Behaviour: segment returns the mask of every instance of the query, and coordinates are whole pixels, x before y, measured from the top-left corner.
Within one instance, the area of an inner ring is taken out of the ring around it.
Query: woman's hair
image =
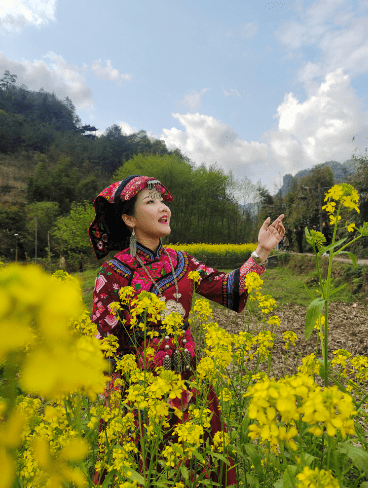
[[[131,234],[131,231],[122,219],[122,214],[134,215],[134,209],[137,198],[137,195],[127,201],[119,201],[119,203],[115,204],[108,203],[105,199],[100,199],[95,203],[95,207],[97,206],[99,212],[103,217],[103,227],[109,236],[110,249],[115,249],[122,250],[128,247]]]

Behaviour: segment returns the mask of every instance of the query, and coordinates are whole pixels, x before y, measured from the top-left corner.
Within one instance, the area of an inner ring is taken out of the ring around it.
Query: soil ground
[[[297,368],[301,363],[301,358],[316,351],[317,339],[316,331],[314,331],[309,341],[305,341],[304,334],[304,328],[306,312],[306,307],[290,304],[274,310],[281,320],[281,325],[275,331],[277,337],[274,345],[272,362],[273,376],[279,378],[286,374],[291,375],[297,373]],[[357,303],[349,304],[337,302],[330,304],[329,315],[330,328],[329,337],[329,360],[333,357],[332,351],[339,349],[345,349],[354,355],[368,355],[368,314],[365,306]],[[256,322],[247,310],[239,314],[230,310],[215,308],[213,312],[215,321],[226,330],[231,333],[236,333],[242,330],[248,330],[248,324],[251,332],[256,330]],[[287,359],[282,336],[284,331],[294,331],[298,337],[295,347],[290,345]],[[265,363],[261,369],[267,369]],[[316,356],[321,357],[320,351]]]

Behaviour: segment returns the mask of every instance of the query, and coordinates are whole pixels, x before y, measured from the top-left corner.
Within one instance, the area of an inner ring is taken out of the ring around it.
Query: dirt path
[[[352,262],[350,258],[335,257],[334,256],[333,261],[345,263],[350,264],[352,264]],[[316,256],[315,255],[311,253],[299,253],[291,251],[288,251],[289,254],[302,256],[304,255],[312,257]],[[368,266],[368,259],[357,259],[357,264],[359,265]],[[328,256],[326,256],[325,259],[328,259]]]
[[[295,374],[297,366],[301,364],[301,357],[316,351],[317,338],[315,331],[309,341],[304,340],[304,328],[306,308],[301,306],[289,304],[275,311],[281,320],[281,324],[275,331],[277,338],[274,345],[273,368],[275,376],[280,377],[286,374]],[[357,304],[334,303],[330,305],[330,325],[329,342],[330,360],[333,356],[332,350],[344,348],[354,355],[368,355],[368,314],[366,309],[363,305]],[[234,333],[247,329],[249,322],[253,328],[255,324],[247,310],[239,314],[229,310],[215,309],[214,314],[214,321],[229,332]],[[285,350],[283,346],[282,333],[289,330],[295,332],[299,339],[295,347],[291,345],[285,367]]]

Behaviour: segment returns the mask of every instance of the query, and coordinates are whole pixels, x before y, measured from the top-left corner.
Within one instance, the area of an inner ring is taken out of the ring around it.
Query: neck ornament
[[[163,318],[170,314],[174,312],[179,313],[183,318],[185,315],[185,310],[181,303],[179,302],[179,298],[181,298],[178,288],[178,283],[176,278],[173,264],[171,258],[169,254],[164,247],[163,250],[167,257],[170,263],[172,275],[173,277],[176,293],[174,293],[174,297],[176,301],[171,299],[166,302],[166,297],[162,296],[162,292],[149,272],[149,271],[139,256],[137,254],[135,257],[150,280],[153,284],[161,301],[165,302],[166,306],[166,310],[161,311],[161,317]]]

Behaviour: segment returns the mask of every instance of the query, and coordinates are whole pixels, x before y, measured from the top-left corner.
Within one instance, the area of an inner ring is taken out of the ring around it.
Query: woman
[[[119,300],[119,289],[128,286],[132,286],[137,295],[144,290],[152,292],[165,302],[169,312],[178,312],[183,318],[183,326],[188,364],[187,371],[182,372],[182,379],[188,379],[195,364],[195,346],[187,319],[192,305],[193,289],[193,282],[188,276],[191,271],[197,271],[200,276],[200,281],[196,288],[197,293],[228,308],[239,312],[243,310],[247,299],[247,291],[245,287],[245,277],[250,272],[262,273],[266,270],[263,265],[270,251],[279,243],[285,232],[282,222],[283,214],[270,226],[270,218],[266,220],[259,231],[258,246],[252,256],[238,269],[226,274],[204,265],[186,253],[163,247],[160,239],[170,234],[171,211],[165,203],[173,200],[171,193],[157,180],[151,177],[133,175],[120,182],[114,183],[100,193],[94,201],[96,216],[89,229],[90,238],[97,258],[100,259],[113,249],[119,250],[115,257],[102,265],[96,280],[93,307],[93,320],[97,325],[100,338],[113,334],[119,339],[119,355],[133,352],[142,354],[142,338],[129,328],[130,315],[125,309],[119,322],[113,312],[111,305]],[[174,346],[168,339],[162,341],[162,351],[157,351],[153,365],[177,370]],[[210,402],[213,413],[211,420],[211,435],[222,429],[217,399],[212,389]],[[235,483],[235,470],[231,468],[223,478],[223,487]],[[156,329],[161,328],[158,323]]]

